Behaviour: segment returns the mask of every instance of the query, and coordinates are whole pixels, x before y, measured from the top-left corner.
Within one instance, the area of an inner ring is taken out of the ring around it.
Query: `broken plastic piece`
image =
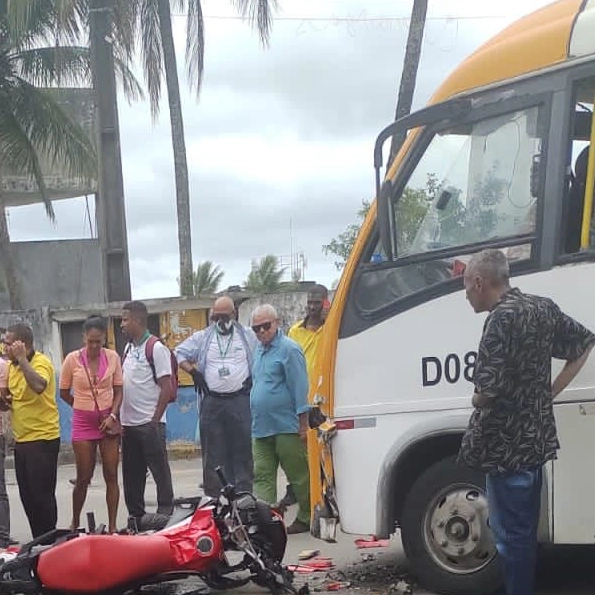
[[[304,562],[305,566],[317,569],[329,569],[334,567],[334,564],[332,558],[322,557],[317,557]]]
[[[317,569],[312,567],[300,565],[289,565],[288,564],[287,569],[292,572],[303,573],[311,573],[316,572]]]
[[[367,539],[356,539],[354,543],[358,549],[365,548],[370,548],[387,547],[389,544],[389,540],[385,539],[379,539],[374,535]]]
[[[319,550],[302,550],[298,555],[298,560],[308,560],[317,556],[321,553],[320,552]]]

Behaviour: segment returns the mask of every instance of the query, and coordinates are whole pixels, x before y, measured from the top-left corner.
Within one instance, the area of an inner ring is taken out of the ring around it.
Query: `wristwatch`
[[[116,415],[112,412],[110,412],[109,417],[111,417],[114,421],[118,421],[118,419]]]

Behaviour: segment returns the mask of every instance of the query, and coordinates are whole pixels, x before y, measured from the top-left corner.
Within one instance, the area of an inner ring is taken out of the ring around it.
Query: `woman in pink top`
[[[71,529],[77,529],[80,524],[80,515],[94,471],[98,445],[100,452],[106,489],[106,497],[108,512],[108,528],[111,533],[117,530],[116,521],[119,498],[118,476],[119,450],[119,413],[122,400],[122,370],[119,356],[115,351],[104,348],[107,332],[107,321],[99,316],[91,316],[83,323],[84,348],[68,354],[63,363],[60,378],[60,397],[73,407],[72,428],[72,442],[76,465],[76,479],[72,495],[73,511]]]

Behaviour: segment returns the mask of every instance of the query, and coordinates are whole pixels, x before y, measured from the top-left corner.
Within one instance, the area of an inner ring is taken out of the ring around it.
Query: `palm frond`
[[[117,81],[121,84],[124,95],[129,103],[133,101],[144,99],[144,92],[142,86],[128,65],[127,61],[114,56],[114,67]]]
[[[18,78],[12,86],[9,96],[12,116],[26,136],[32,148],[40,154],[46,156],[52,165],[60,164],[74,178],[88,181],[97,176],[97,160],[94,145],[84,129],[71,119],[53,97],[51,91],[40,89]],[[20,152],[21,163],[14,162],[22,171],[27,171],[27,166],[31,164],[31,158]],[[0,130],[0,146],[10,145],[10,138],[4,130]],[[24,147],[23,141],[18,145]]]
[[[163,53],[160,30],[160,21],[158,11],[158,0],[144,0],[142,4],[142,8],[139,15],[141,35],[141,51],[144,75],[147,86],[151,110],[151,115],[155,121],[159,113],[159,106],[161,95],[161,83],[164,69],[163,60]]]
[[[91,72],[90,53],[88,48],[75,46],[54,46],[52,47],[43,47],[20,50],[12,56],[18,74],[34,85],[43,87],[55,84],[62,86],[75,86],[91,84]]]
[[[136,35],[136,28],[141,8],[142,0],[116,0],[113,7],[114,53],[121,60],[126,63],[130,63],[134,61],[137,40]]]
[[[241,14],[243,18],[247,18],[251,26],[256,26],[258,30],[263,45],[268,45],[273,23],[273,13],[277,8],[277,0],[233,0],[233,3]]]
[[[212,261],[204,261],[198,265],[196,270],[193,275],[193,287],[195,296],[205,293],[216,293],[223,277],[224,277],[224,273],[218,265],[213,265]]]
[[[187,74],[190,85],[195,89],[197,96],[200,92],[204,68],[204,55],[205,47],[203,14],[200,0],[188,0],[186,27],[186,54],[185,54]]]
[[[34,179],[40,192],[48,218],[53,222],[55,219],[55,213],[45,183],[37,152],[22,124],[14,113],[12,95],[0,93],[0,145],[4,163],[15,170],[26,172]]]
[[[87,0],[6,0],[9,31],[16,47],[20,48],[29,47],[40,42],[50,45],[59,44],[69,45],[81,42],[84,37],[84,27],[88,6]]]

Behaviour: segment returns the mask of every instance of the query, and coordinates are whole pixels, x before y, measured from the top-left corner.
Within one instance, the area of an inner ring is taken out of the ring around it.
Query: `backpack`
[[[172,387],[172,396],[169,402],[176,402],[177,394],[179,384],[178,379],[178,364],[176,356],[170,348],[159,338],[153,335],[152,335],[146,340],[145,351],[145,355],[152,372],[154,382],[158,384],[153,354],[155,345],[158,342],[162,343],[169,350],[172,373],[170,377]],[[130,349],[131,343],[129,343],[123,354],[122,363],[125,360]]]

